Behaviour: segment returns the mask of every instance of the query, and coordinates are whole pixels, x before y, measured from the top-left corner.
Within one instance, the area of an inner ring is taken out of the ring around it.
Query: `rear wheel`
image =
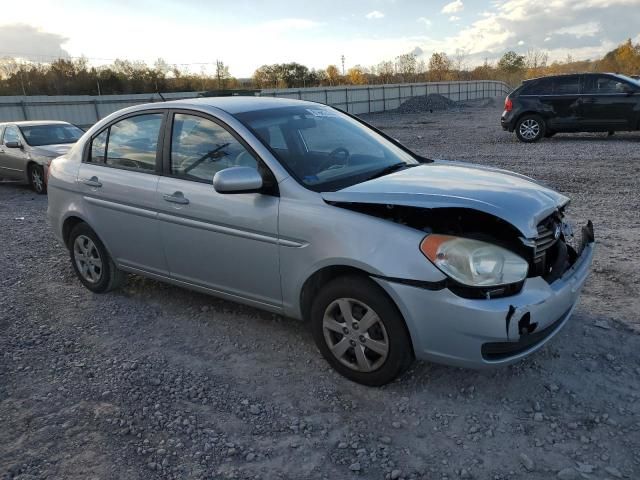
[[[322,288],[313,302],[311,313],[313,335],[317,346],[330,365],[342,375],[355,382],[371,386],[380,386],[392,381],[409,367],[413,359],[413,351],[404,320],[394,304],[379,286],[366,277],[354,276],[336,278]]]
[[[121,286],[124,280],[124,273],[118,270],[103,244],[92,229],[86,223],[81,223],[74,227],[70,235],[68,246],[73,267],[76,274],[84,286],[95,293],[105,293]]]
[[[43,167],[39,165],[35,164],[31,164],[28,170],[29,178],[29,182],[31,187],[36,193],[41,194],[45,194],[47,190],[45,180]]]
[[[528,143],[536,142],[545,136],[546,128],[544,120],[538,115],[530,114],[532,115],[525,115],[518,120],[515,131],[518,139],[523,142]]]

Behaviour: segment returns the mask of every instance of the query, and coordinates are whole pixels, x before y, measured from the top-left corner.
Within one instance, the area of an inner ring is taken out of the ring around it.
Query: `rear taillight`
[[[513,103],[512,101],[508,96],[505,100],[505,107],[504,105],[505,111],[510,112],[513,108]]]

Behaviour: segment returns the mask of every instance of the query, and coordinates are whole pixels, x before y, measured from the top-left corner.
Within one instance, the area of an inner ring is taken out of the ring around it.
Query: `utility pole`
[[[343,55],[341,55],[342,70],[342,74],[344,77],[345,73],[345,58],[344,53]]]

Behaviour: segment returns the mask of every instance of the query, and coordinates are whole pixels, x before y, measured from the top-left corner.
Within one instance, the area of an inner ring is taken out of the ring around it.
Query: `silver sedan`
[[[93,292],[104,293],[122,284],[125,272],[146,276],[310,322],[316,344],[327,361],[344,376],[366,385],[382,385],[394,379],[416,358],[474,368],[509,364],[535,351],[552,338],[567,321],[576,304],[592,262],[594,238],[590,221],[575,236],[565,213],[570,199],[526,177],[495,169],[423,158],[354,116],[320,104],[285,99],[230,97],[198,99],[138,106],[117,112],[92,127],[68,153],[52,162],[49,184],[49,217],[55,234],[69,249],[71,261],[80,281]]]
[[[0,123],[0,178],[16,180],[29,184],[35,192],[42,194],[46,193],[47,189],[46,179],[50,162],[55,158],[67,152],[70,148],[84,133],[80,128],[66,122],[56,121],[22,121],[9,123]]]

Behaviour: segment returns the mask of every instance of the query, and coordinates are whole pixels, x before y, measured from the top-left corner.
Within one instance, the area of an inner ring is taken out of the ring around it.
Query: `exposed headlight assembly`
[[[528,262],[509,250],[493,244],[473,239],[446,235],[432,234],[423,239],[420,245],[421,252],[438,268],[449,277],[461,284],[473,287],[487,287],[511,284],[521,282],[527,277],[528,269]]]

